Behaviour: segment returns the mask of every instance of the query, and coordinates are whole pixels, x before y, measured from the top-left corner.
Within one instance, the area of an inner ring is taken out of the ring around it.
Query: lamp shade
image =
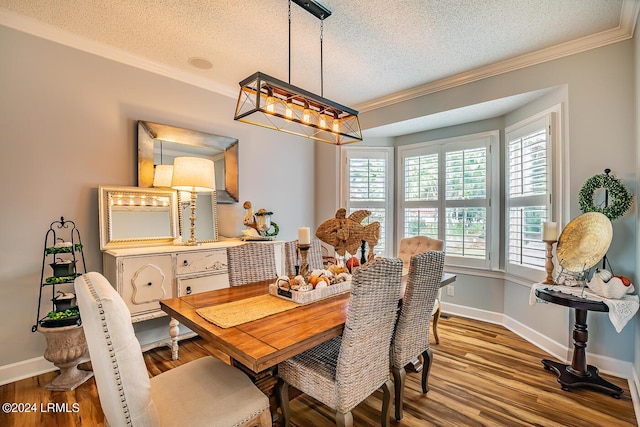
[[[155,167],[153,185],[155,187],[167,188],[171,187],[172,183],[173,167],[172,165],[158,165]]]
[[[198,192],[213,191],[215,188],[215,173],[213,161],[204,158],[190,157],[178,157],[174,159],[172,181],[171,187],[176,190]]]

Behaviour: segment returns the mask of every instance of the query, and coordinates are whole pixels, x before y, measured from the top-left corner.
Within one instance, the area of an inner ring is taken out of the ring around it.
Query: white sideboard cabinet
[[[114,249],[103,251],[103,273],[124,300],[131,313],[132,322],[138,322],[148,320],[168,315],[161,310],[159,300],[229,287],[226,248],[242,244],[242,241],[234,239],[194,246],[162,246]],[[279,275],[284,270],[283,243],[276,241],[261,243],[274,245],[276,267]],[[169,330],[173,357],[177,359],[178,322],[171,318]]]

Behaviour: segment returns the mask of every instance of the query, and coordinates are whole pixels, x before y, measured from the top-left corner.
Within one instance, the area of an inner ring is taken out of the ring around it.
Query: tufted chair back
[[[440,251],[444,251],[444,241],[424,236],[415,236],[401,239],[398,256],[403,262],[404,268],[408,268],[409,266],[411,257],[416,254],[429,250]]]

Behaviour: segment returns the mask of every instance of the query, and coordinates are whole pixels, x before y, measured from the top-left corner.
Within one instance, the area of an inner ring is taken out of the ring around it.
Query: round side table
[[[538,298],[548,302],[569,307],[575,309],[575,321],[573,333],[574,347],[572,361],[569,365],[546,359],[542,360],[545,370],[554,371],[558,374],[558,381],[561,385],[563,390],[580,387],[588,387],[611,395],[616,398],[620,398],[624,391],[617,386],[601,378],[597,367],[586,363],[586,345],[588,338],[587,325],[586,320],[588,311],[608,312],[608,306],[602,302],[590,300],[576,296],[546,289],[539,289],[534,292]]]

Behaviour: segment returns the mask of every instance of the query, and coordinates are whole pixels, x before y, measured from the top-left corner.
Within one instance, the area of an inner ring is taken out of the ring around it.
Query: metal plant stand
[[[47,347],[43,357],[60,369],[60,375],[43,388],[49,390],[72,390],[93,376],[93,372],[77,369],[81,359],[87,352],[87,346],[79,314],[73,293],[73,285],[75,278],[86,272],[83,249],[79,232],[74,222],[61,217],[59,221],[52,222],[45,236],[38,305],[35,323],[32,327],[32,332],[38,331],[46,337]],[[51,298],[51,307],[47,303],[44,310],[43,294]]]

